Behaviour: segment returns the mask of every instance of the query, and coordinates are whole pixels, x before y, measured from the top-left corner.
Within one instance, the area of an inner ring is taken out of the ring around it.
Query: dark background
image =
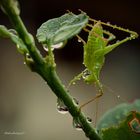
[[[140,2],[137,0],[134,1],[130,0],[125,1],[127,0],[118,1],[120,0],[110,1],[111,0],[106,1],[100,0],[102,1],[84,0],[79,0],[75,1],[71,0],[62,1],[64,0],[55,1],[55,0],[48,1],[44,0],[36,1],[29,0],[31,1],[22,1],[20,0],[21,14],[22,17],[30,32],[32,32],[35,36],[37,28],[44,22],[51,18],[57,17],[62,15],[68,10],[78,14],[79,13],[78,9],[80,9],[84,11],[92,18],[106,22],[110,22],[111,24],[115,24],[119,26],[121,26],[125,28],[129,28],[131,30],[136,31],[140,34],[140,27],[139,8]],[[75,47],[72,43],[71,47],[67,47],[61,51],[70,51],[74,48],[73,54],[71,58],[70,53],[65,53],[62,55],[66,54],[67,55],[67,59],[77,59],[77,51],[79,51],[79,48]],[[1,24],[4,23],[10,24],[9,23],[7,19],[3,13],[0,13],[1,20]],[[117,39],[121,39],[120,35],[121,36],[125,36],[123,32],[120,32],[116,31],[117,33]],[[138,43],[138,40],[133,40],[135,41],[131,41],[131,43]],[[132,48],[136,50],[137,52],[138,47]],[[128,47],[127,48],[126,46],[125,51],[127,51]],[[77,46],[76,42],[73,43]]]
[[[5,140],[24,140],[28,139],[33,140],[51,140],[62,139],[69,140],[73,139],[86,140],[84,133],[73,130],[71,123],[72,119],[69,114],[64,116],[56,112],[56,98],[52,93],[52,91],[48,88],[44,82],[37,74],[31,73],[29,69],[23,64],[23,58],[16,50],[15,46],[8,40],[4,39],[0,39],[0,139]],[[108,1],[102,0],[98,1],[90,0],[58,0],[60,1],[53,0],[49,1],[45,0],[36,1],[31,0],[27,1],[20,0],[21,16],[29,31],[35,36],[37,28],[44,22],[51,18],[59,17],[65,13],[67,9],[75,13],[79,13],[78,8],[84,11],[92,18],[117,25],[135,31],[140,34],[140,20],[139,16],[140,2],[137,0],[127,0],[118,1],[120,0]],[[140,97],[140,90],[139,86],[140,80],[140,39],[135,39],[124,44],[114,50],[106,56],[106,61],[101,74],[101,79],[103,83],[113,89],[116,94],[121,96],[121,99],[126,99],[129,103]],[[82,44],[78,43],[76,38],[72,38],[64,49],[55,51],[58,72],[63,82],[67,85],[69,80],[73,78],[73,76],[79,73],[83,70],[82,59]],[[84,102],[95,95],[95,91],[93,86],[88,86],[79,81],[77,85],[70,88],[71,94],[78,99],[80,103]],[[111,93],[109,90],[105,90],[105,94],[100,101],[100,105],[99,109],[98,118],[99,119],[105,111],[122,102],[116,98],[116,95]],[[95,116],[95,103],[93,103],[83,109],[84,112],[94,120]],[[12,27],[5,15],[0,10],[0,24],[3,24],[10,28]],[[110,29],[117,37],[118,41],[129,35],[122,32]],[[25,132],[21,135],[8,135],[4,132]],[[37,45],[44,55],[45,53],[40,44]],[[85,35],[81,34],[84,39]]]

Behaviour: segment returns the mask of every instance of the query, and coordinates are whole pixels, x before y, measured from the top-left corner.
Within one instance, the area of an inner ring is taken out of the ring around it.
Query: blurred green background
[[[17,51],[14,45],[8,40],[4,39],[0,39],[0,140],[59,140],[69,140],[73,139],[78,140],[85,140],[87,139],[82,131],[76,131],[72,126],[72,119],[69,114],[63,115],[59,114],[56,109],[56,98],[55,96],[40,76],[31,72],[24,64],[24,59]],[[77,9],[81,9],[86,12],[90,17],[131,29],[140,33],[139,2],[138,0],[134,1],[126,0],[128,1],[121,1],[117,0],[113,1],[109,0],[108,1],[80,0],[75,1],[71,0],[61,0],[57,1],[53,0],[49,1],[44,0],[36,1],[31,0],[29,1],[20,1],[21,15],[29,31],[35,36],[37,28],[48,19],[60,16],[65,13],[68,8],[71,12],[79,13]],[[106,61],[101,74],[101,82],[109,87],[118,95],[120,95],[122,100],[126,99],[129,103],[140,97],[140,61],[140,39],[136,39],[128,42],[115,49],[112,53],[106,56]],[[77,74],[81,72],[84,68],[82,64],[82,44],[78,43],[76,38],[73,38],[64,49],[55,51],[58,72],[63,82],[67,85],[70,80]],[[83,103],[94,96],[96,93],[94,86],[85,85],[81,80],[77,85],[71,87],[70,90],[71,94],[78,99],[80,103]],[[111,93],[109,90],[105,89],[105,95],[99,100],[98,119],[99,119],[105,111],[122,102],[116,95]],[[90,105],[86,106],[83,110],[87,116],[90,116],[93,120],[93,125],[95,125],[95,103],[91,103]],[[0,10],[0,24],[3,24],[10,28],[12,27],[5,15]],[[128,35],[121,32],[110,30],[114,32],[119,40]],[[37,45],[44,55],[45,53],[39,44]],[[85,38],[85,34],[82,34],[83,38]]]

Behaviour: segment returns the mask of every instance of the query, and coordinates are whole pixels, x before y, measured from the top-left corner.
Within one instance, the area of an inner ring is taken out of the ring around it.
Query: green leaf
[[[39,29],[37,31],[37,35],[38,41],[44,44],[51,45],[59,44],[60,43],[65,41],[79,33],[86,24],[87,24],[88,20],[88,16],[84,13],[82,13],[78,15],[76,15],[70,12],[70,13],[65,14],[62,16],[57,18],[51,19],[41,25]]]
[[[114,125],[115,126],[119,124],[120,122],[121,121],[126,118],[126,117],[130,111],[134,110],[140,112],[140,100],[136,100],[134,103],[130,104],[124,103],[119,105],[105,113],[99,121],[97,125],[97,129],[99,130],[103,128],[107,128]]]
[[[136,112],[131,112],[126,118],[126,119],[121,122],[120,122],[118,126],[113,126],[105,129],[101,129],[103,130],[99,133],[102,135],[102,139],[105,140],[140,140],[140,113]],[[132,114],[135,113],[135,115]]]
[[[140,138],[140,113],[137,112],[140,112],[140,100],[136,100],[134,103],[130,104],[128,104],[124,103],[119,105],[113,109],[104,114],[103,116],[97,125],[97,128],[99,132],[103,139],[104,140],[139,140]]]

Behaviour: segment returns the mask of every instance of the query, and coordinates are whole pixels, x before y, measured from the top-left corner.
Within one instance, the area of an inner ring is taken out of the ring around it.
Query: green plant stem
[[[68,108],[70,113],[73,117],[74,118],[79,118],[80,122],[82,125],[82,127],[87,137],[92,140],[101,140],[101,139],[89,123],[88,123],[86,118],[83,113],[79,110],[78,106],[74,103],[73,98],[71,97],[66,89],[60,80],[57,74],[56,73],[55,69],[51,67],[47,67],[47,65],[44,65],[44,68],[39,68],[38,72],[44,79],[45,80],[56,95],[58,98],[62,99],[65,104]]]
[[[35,71],[39,74],[40,74],[50,87],[57,97],[61,99],[68,108],[69,111],[73,118],[78,118],[85,134],[90,140],[101,140],[100,136],[96,133],[95,129],[89,124],[86,118],[79,108],[74,102],[72,97],[71,97],[69,93],[60,80],[56,72],[55,66],[51,63],[47,63],[38,50],[34,42],[34,40],[28,32],[21,19],[19,15],[14,14],[12,11],[13,11],[12,7],[8,6],[4,4],[6,0],[1,0],[1,3],[7,12],[7,14],[10,20],[14,26],[18,33],[20,38],[21,38],[27,47],[28,51],[29,51],[30,55],[34,61],[34,63]]]
[[[20,17],[21,16],[14,16],[10,15],[9,18],[12,23],[17,31],[19,35],[19,36],[23,41],[27,47],[27,48],[29,51],[31,56],[36,63],[41,64],[43,63],[42,57],[38,50],[37,49],[35,45],[34,40],[31,34],[29,34],[24,25]]]

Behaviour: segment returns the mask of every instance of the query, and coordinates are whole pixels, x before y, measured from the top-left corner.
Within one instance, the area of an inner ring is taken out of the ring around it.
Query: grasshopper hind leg
[[[103,94],[103,86],[102,85],[96,76],[94,74],[94,76],[96,80],[95,86],[96,84],[98,88],[98,94],[96,94],[96,96],[91,99],[80,106],[80,109],[87,105],[88,104],[100,98]]]
[[[96,105],[95,103],[95,121],[94,119],[95,123],[95,127],[96,127],[97,119],[98,119],[99,107],[99,98],[103,95],[103,91],[102,88],[98,90],[98,94],[95,94],[97,95],[93,98],[89,100],[80,106],[79,110],[80,108],[80,110],[84,107],[90,103],[95,101]]]
[[[80,106],[80,110],[81,109],[90,103],[97,100],[98,99],[103,95],[103,91],[104,90],[100,89],[98,90],[98,94],[96,94],[96,96],[86,102]]]

